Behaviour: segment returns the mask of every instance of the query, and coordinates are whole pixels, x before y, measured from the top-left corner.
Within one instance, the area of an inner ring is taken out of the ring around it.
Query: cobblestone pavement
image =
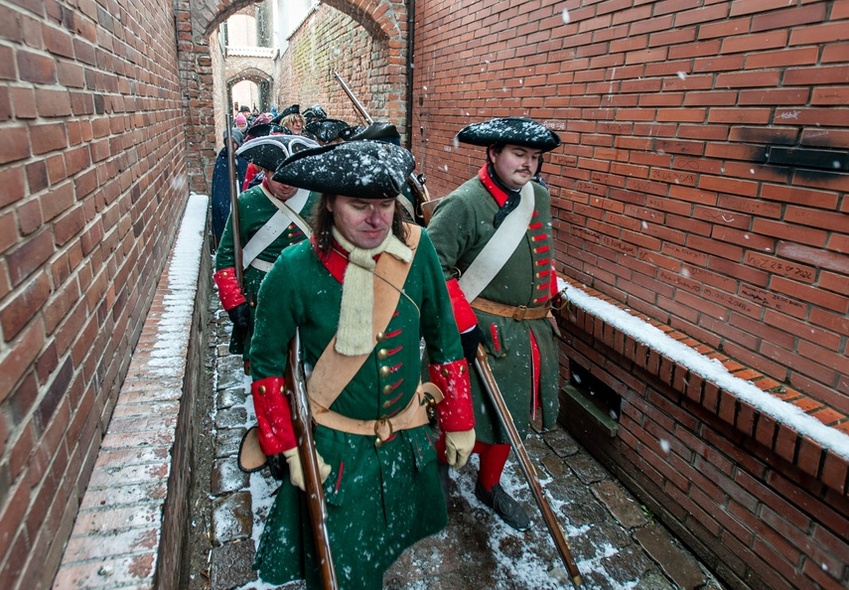
[[[649,590],[698,589],[721,590],[721,586],[694,557],[673,538],[589,453],[561,428],[547,433],[533,433],[526,442],[530,456],[539,468],[540,482],[555,514],[560,521],[586,588],[608,590],[639,588]],[[249,476],[237,470],[236,455],[241,437],[252,420],[249,396],[249,379],[243,374],[240,358],[227,353],[227,341],[230,325],[226,314],[220,311],[214,291],[212,296],[209,352],[207,366],[213,377],[214,392],[210,392],[206,414],[207,429],[198,443],[194,474],[190,567],[187,590],[256,590],[274,588],[259,581],[251,567],[258,537],[276,482],[259,474]],[[507,491],[522,503],[534,521],[531,530],[520,534],[507,527],[474,497],[474,456],[470,466],[450,476],[449,525],[441,534],[422,541],[403,555],[385,575],[384,587],[393,590],[515,590],[572,587],[569,578],[524,479],[511,456],[502,483]],[[294,582],[283,588],[296,590],[303,585]]]

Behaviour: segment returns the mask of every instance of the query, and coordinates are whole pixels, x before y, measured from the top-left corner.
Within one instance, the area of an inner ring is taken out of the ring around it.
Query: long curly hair
[[[334,203],[338,195],[323,193],[313,209],[314,229],[314,234],[316,238],[317,247],[322,254],[326,254],[331,250],[333,243],[333,238],[331,230],[334,225],[334,219],[333,214],[327,207],[328,203]],[[406,228],[403,222],[405,217],[402,206],[396,198],[393,216],[392,227],[392,232],[398,239],[407,244],[406,240],[408,233]]]

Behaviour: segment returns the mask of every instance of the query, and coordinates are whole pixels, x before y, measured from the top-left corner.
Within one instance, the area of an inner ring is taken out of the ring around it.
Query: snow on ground
[[[493,569],[498,588],[532,588],[536,590],[552,590],[571,587],[568,575],[552,541],[548,540],[551,554],[541,555],[536,544],[540,537],[547,538],[548,533],[537,514],[532,512],[532,518],[539,523],[533,534],[536,540],[530,543],[496,517],[483,519],[478,522],[479,534],[487,538],[495,564]],[[250,488],[254,518],[252,539],[257,548],[266,517],[272,505],[274,488],[280,484],[261,472],[250,475]],[[638,582],[623,584],[613,579],[610,572],[603,566],[604,560],[616,554],[619,550],[611,544],[605,542],[593,547],[594,554],[575,558],[579,570],[584,577],[592,571],[608,582],[603,586],[612,590],[631,590]],[[474,454],[461,472],[450,472],[456,483],[455,491],[465,504],[487,510],[474,495],[474,481],[477,472],[478,458]],[[516,498],[530,497],[530,491],[512,455],[500,481],[505,490]],[[441,553],[435,552],[425,558],[418,554],[416,564],[424,570],[434,569],[444,557]],[[255,417],[250,399],[250,377],[244,376],[244,384],[246,395],[245,409],[247,414],[246,428],[255,424]],[[561,521],[566,539],[575,539],[586,533],[590,525],[577,527]],[[254,580],[235,590],[274,590],[281,587]],[[551,493],[546,493],[553,512],[561,515],[566,502],[556,500]],[[404,590],[425,590],[429,587],[427,581],[411,581]],[[555,480],[540,473],[540,485],[544,489]],[[294,582],[283,587],[295,589],[303,587],[300,583]],[[447,529],[436,536],[436,540],[445,539],[449,533]],[[515,555],[517,544],[522,546],[521,555]],[[508,554],[501,547],[508,547],[513,550]],[[535,511],[535,503],[525,507]]]

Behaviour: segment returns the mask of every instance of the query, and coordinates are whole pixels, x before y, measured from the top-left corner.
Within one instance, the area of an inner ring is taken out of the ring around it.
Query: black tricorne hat
[[[284,118],[290,115],[295,114],[299,114],[299,105],[296,104],[286,108],[285,110],[281,112],[272,119],[271,118],[271,123],[277,125],[281,125]]]
[[[305,110],[303,114],[306,120],[309,121],[316,119],[327,119],[327,114],[321,105],[317,103]]]
[[[273,171],[290,156],[301,151],[319,147],[315,141],[305,137],[293,135],[271,135],[253,139],[245,143],[237,150],[235,154],[264,169]]]
[[[387,143],[362,140],[327,145],[297,153],[285,161],[276,171],[273,180],[317,192],[367,199],[378,199],[395,198],[400,194],[407,178],[415,167],[415,160],[412,154],[404,148]]]
[[[456,137],[459,142],[488,147],[497,144],[512,144],[541,150],[547,152],[559,146],[561,141],[558,135],[541,124],[529,118],[521,117],[503,117],[468,125],[459,132]]]
[[[364,139],[388,141],[394,143],[400,141],[400,135],[395,125],[389,122],[381,121],[376,121],[364,129],[351,136],[350,140],[357,140]]]
[[[325,143],[328,143],[343,136],[346,130],[350,128],[349,124],[343,121],[335,119],[314,119],[305,125],[304,132]]]
[[[253,125],[245,130],[245,136],[246,140],[278,134],[286,133],[286,129],[278,125],[271,123],[262,123]]]

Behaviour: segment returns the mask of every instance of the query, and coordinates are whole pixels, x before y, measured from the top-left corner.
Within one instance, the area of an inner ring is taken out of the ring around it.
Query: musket
[[[226,137],[227,147],[229,188],[230,194],[230,218],[232,234],[234,254],[234,262],[236,277],[239,285],[244,289],[244,270],[242,264],[243,260],[240,233],[240,218],[238,204],[237,172],[233,147],[232,130],[233,126],[232,115],[227,114],[226,119]]]
[[[368,126],[375,122],[374,121],[365,108],[363,104],[359,101],[350,88],[337,72],[333,72],[335,78],[340,84],[342,88],[353,104],[358,113]]]
[[[415,175],[411,173],[407,179],[407,183],[414,194],[416,203],[416,210],[413,215],[420,224],[426,225],[424,214],[422,207],[423,203],[430,201],[430,196],[425,184],[425,180],[423,175]],[[351,101],[355,109],[368,126],[375,122],[364,106],[358,99],[350,88],[337,72],[333,71],[334,76],[341,86],[343,90]]]
[[[474,364],[487,392],[494,403],[498,415],[507,432],[513,449],[517,456],[521,469],[531,488],[532,493],[554,542],[561,558],[567,567],[573,583],[578,588],[582,583],[581,576],[559,523],[556,518],[544,494],[541,486],[536,476],[535,469],[513,421],[512,415],[507,407],[500,389],[495,380],[488,362],[485,348],[479,344]]]
[[[287,372],[285,377],[286,391],[291,406],[294,430],[298,446],[298,451],[304,476],[306,498],[311,527],[315,543],[323,583],[325,590],[337,590],[338,586],[327,527],[327,511],[313,433],[313,425],[307,393],[305,376],[300,354],[300,340],[297,329],[289,345]]]

